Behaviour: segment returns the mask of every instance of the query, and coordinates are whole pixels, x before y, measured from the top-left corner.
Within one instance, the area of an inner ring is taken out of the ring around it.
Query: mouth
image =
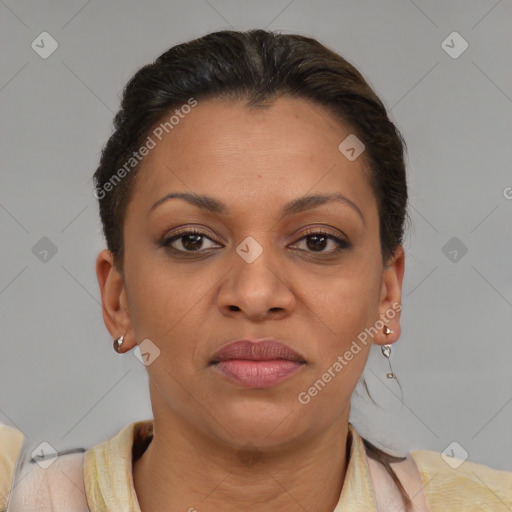
[[[220,348],[213,356],[209,364],[216,364],[223,361],[234,360],[266,361],[275,360],[283,360],[301,363],[306,363],[305,358],[300,354],[286,345],[275,340],[266,338],[268,339],[251,340],[245,339],[235,341]]]
[[[280,382],[294,374],[306,365],[306,360],[302,355],[289,347],[272,339],[264,339],[260,340],[238,340],[223,347],[215,353],[208,365],[213,368],[229,381],[251,388],[267,388]]]

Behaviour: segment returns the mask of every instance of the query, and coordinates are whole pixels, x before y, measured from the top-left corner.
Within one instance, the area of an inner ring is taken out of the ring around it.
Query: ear
[[[117,339],[124,334],[124,338],[121,350],[123,352],[132,348],[136,345],[136,339],[134,335],[133,328],[126,295],[123,276],[115,265],[113,255],[108,249],[104,249],[98,254],[96,262],[96,273],[101,294],[103,315],[104,322],[113,339]]]
[[[403,247],[400,245],[386,263],[384,267],[382,281],[381,296],[379,308],[379,317],[389,328],[393,332],[386,335],[382,330],[377,333],[373,340],[377,345],[391,344],[395,342],[399,339],[401,332],[400,322],[401,308],[402,310],[401,299],[402,285],[405,266],[405,255]]]

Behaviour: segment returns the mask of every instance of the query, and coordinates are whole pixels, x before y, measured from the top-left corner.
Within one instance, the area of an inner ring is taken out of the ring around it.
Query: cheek
[[[341,349],[367,327],[373,324],[378,316],[378,311],[380,288],[380,283],[378,276],[367,271],[348,272],[344,275],[336,279],[332,278],[329,283],[319,283],[319,287],[315,290],[309,289],[307,303],[314,313],[313,319],[333,343],[337,349]]]
[[[148,257],[131,251],[129,260],[127,259],[125,267],[127,294],[129,301],[131,320],[137,339],[148,338],[158,340],[166,330],[171,329],[178,319],[186,313],[186,303],[190,294],[177,293],[180,288],[177,283],[178,277],[169,272],[169,268],[162,268]]]
[[[130,315],[137,340],[150,339],[161,349],[162,355],[168,355],[168,359],[175,361],[179,359],[190,361],[196,356],[189,351],[194,351],[196,346],[195,340],[201,339],[200,332],[204,328],[206,320],[205,304],[211,294],[212,277],[206,278],[192,269],[173,269],[169,263],[162,264],[158,259],[142,258],[138,261],[133,260],[129,279]]]
[[[373,304],[374,300],[371,293],[350,293],[354,289],[347,287],[343,287],[334,294],[326,297],[320,305],[324,310],[323,324],[315,318],[314,322],[318,322],[316,356],[315,362],[311,369],[313,373],[312,379],[308,383],[309,388],[303,390],[312,399],[313,411],[318,408],[320,418],[323,414],[324,408],[332,408],[338,410],[347,404],[364,370],[372,344],[372,336],[364,330],[373,324],[375,312]]]

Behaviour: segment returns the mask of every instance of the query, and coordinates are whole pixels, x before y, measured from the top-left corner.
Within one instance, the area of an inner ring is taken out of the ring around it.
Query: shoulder
[[[85,495],[82,470],[83,459],[84,453],[76,453],[58,456],[52,464],[46,468],[41,467],[37,464],[26,464],[17,477],[12,491],[11,500],[9,504],[9,512],[52,512],[64,510],[68,512],[89,512]]]
[[[482,512],[510,511],[512,507],[512,473],[495,469],[478,463],[447,456],[439,452],[427,450],[413,450],[410,454],[414,460],[419,470],[424,488],[424,493],[432,512],[456,510],[470,510],[477,509]]]
[[[60,455],[45,467],[23,460],[19,461],[9,503],[9,512],[89,512],[89,502],[94,510],[135,510],[135,497],[130,485],[133,454],[143,449],[152,431],[152,420],[145,420],[127,425],[111,438],[98,444],[84,452]],[[111,506],[103,507],[107,500]],[[126,503],[127,506],[119,505],[120,502]]]

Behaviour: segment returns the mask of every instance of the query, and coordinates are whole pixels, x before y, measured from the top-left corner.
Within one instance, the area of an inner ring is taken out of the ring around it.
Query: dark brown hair
[[[186,113],[194,101],[212,98],[245,101],[249,107],[266,106],[279,96],[305,99],[327,108],[343,125],[347,125],[366,147],[362,157],[378,207],[381,252],[383,264],[387,262],[403,240],[408,200],[404,154],[406,146],[401,134],[389,118],[384,105],[356,68],[342,57],[313,38],[292,34],[282,34],[256,29],[245,32],[221,31],[172,47],[153,62],[141,68],[125,86],[120,109],[114,120],[114,131],[103,149],[99,165],[94,175],[95,195],[99,201],[100,215],[108,249],[112,252],[116,267],[123,272],[123,223],[140,164],[142,148],[157,125],[174,113]],[[405,459],[387,454],[364,439],[367,454],[382,463],[401,491],[406,509],[409,510],[410,499],[389,463]],[[172,129],[171,118],[165,131]]]

